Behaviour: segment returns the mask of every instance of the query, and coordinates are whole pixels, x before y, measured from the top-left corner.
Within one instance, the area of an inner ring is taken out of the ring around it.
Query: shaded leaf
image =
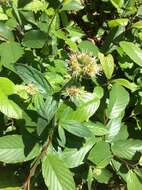
[[[4,23],[0,22],[0,40],[8,41],[6,40],[10,41],[14,41],[14,36],[12,32],[11,30],[10,32],[10,30]]]
[[[30,31],[26,33],[25,34],[23,41],[24,46],[31,48],[42,48],[45,43],[47,39],[47,38],[46,34],[37,30],[33,30],[31,31]]]
[[[20,64],[15,66],[17,73],[23,80],[26,84],[35,84],[33,85],[37,86],[38,90],[42,93],[47,93],[48,95],[52,93],[52,89],[50,84],[46,79],[41,72],[30,66],[22,64],[20,66]]]
[[[79,150],[73,149],[69,150],[71,149],[68,150],[68,149],[61,153],[61,157],[68,166],[70,168],[74,168],[79,166],[84,163],[83,161],[86,155],[90,150],[96,142],[97,141],[93,138],[89,139]]]
[[[94,176],[93,171],[91,167],[89,167],[89,170],[87,178],[87,182],[88,190],[92,190],[92,187],[91,189],[92,185]]]
[[[21,184],[18,181],[17,177],[15,173],[18,171],[16,169],[18,168],[9,165],[7,166],[0,166],[0,174],[1,172],[0,179],[0,190],[20,190],[20,188]]]
[[[60,126],[61,126],[66,130],[71,133],[80,137],[87,137],[91,136],[91,134],[90,130],[81,123],[77,121],[73,120],[64,120],[66,121],[62,121],[60,122]]]
[[[52,120],[53,116],[54,116],[58,106],[57,101],[54,100],[52,96],[47,96],[45,102],[42,96],[40,95],[36,95],[33,99],[33,100],[35,107],[36,111],[46,120],[48,121],[48,123]]]

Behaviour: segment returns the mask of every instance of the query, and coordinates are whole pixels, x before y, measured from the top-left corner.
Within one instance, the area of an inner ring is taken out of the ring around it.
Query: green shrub
[[[136,0],[23,0],[0,0],[0,15],[0,189],[5,190],[47,190],[119,190],[142,190],[142,174],[141,170],[142,164],[142,53],[141,45],[142,41],[142,0]]]

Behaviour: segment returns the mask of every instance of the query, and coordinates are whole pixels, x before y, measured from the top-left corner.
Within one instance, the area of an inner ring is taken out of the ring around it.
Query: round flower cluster
[[[80,75],[92,77],[97,75],[99,74],[101,69],[100,67],[101,66],[97,64],[96,61],[95,57],[93,57],[90,55],[86,53],[75,53],[71,55],[70,54],[70,59],[68,61],[68,65],[70,69],[73,76],[78,76]]]

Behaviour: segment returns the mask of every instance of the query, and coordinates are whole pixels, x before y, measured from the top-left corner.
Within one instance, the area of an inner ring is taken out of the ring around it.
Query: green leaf
[[[114,84],[112,87],[110,94],[110,96],[108,108],[108,117],[111,119],[119,117],[125,109],[129,101],[129,95],[127,91],[121,86],[120,85]]]
[[[20,64],[15,66],[17,73],[22,79],[26,84],[34,84],[38,89],[41,93],[48,94],[48,95],[52,94],[52,88],[50,84],[46,79],[41,72],[30,66],[22,64],[20,66]]]
[[[60,120],[75,120],[81,122],[88,121],[89,117],[91,117],[95,112],[98,108],[100,103],[100,101],[97,97],[97,99],[93,99],[91,102],[91,100],[85,103],[81,106],[79,107],[75,110],[63,103],[61,105],[58,110],[57,114],[57,118]],[[91,96],[90,98],[92,98]]]
[[[77,46],[75,42],[70,39],[66,39],[65,42],[69,47],[75,51],[77,51]]]
[[[131,90],[132,91],[136,91],[137,89],[138,88],[136,84],[127,80],[128,79],[118,78],[120,79],[116,79],[111,82],[113,82],[123,86]]]
[[[96,86],[93,91],[93,93],[95,96],[96,97],[99,99],[101,99],[103,97],[104,93],[104,91],[102,87],[100,86]]]
[[[39,95],[35,95],[37,96],[33,97],[33,100],[35,107],[36,110],[40,115],[41,116],[46,120],[49,122],[48,123],[51,121],[54,116],[57,109],[57,101],[54,100],[52,96],[48,96],[46,97],[46,101],[44,101],[43,96]]]
[[[10,31],[9,27],[7,27],[4,23],[0,22],[0,40],[9,41],[14,41],[14,36],[12,32],[13,31]]]
[[[4,11],[2,7],[0,7],[0,19],[1,21],[8,20],[8,16],[4,13]]]
[[[60,140],[59,139],[60,146],[65,147],[66,142],[66,138],[64,129],[60,126],[58,126],[58,133]]]
[[[58,107],[58,102],[54,100],[52,96],[47,96],[45,101],[44,102],[43,96],[42,96],[38,94],[33,97],[33,101],[35,109],[41,117],[38,120],[37,131],[38,135],[41,135],[50,122],[53,118]]]
[[[138,163],[139,163],[140,166],[142,166],[142,154],[141,156]]]
[[[0,88],[0,111],[8,117],[11,118],[21,119],[22,117],[22,110],[16,103],[11,100],[9,100],[7,96],[3,93],[3,90],[2,92]]]
[[[68,1],[64,3],[62,9],[60,10],[65,11],[71,11],[71,10],[75,11],[80,10],[84,8],[80,3],[75,0],[68,0]]]
[[[107,125],[108,133],[106,137],[106,141],[109,142],[113,141],[114,139],[115,141],[115,137],[119,132],[121,127],[121,123],[122,117],[118,117],[118,118],[111,119],[108,123]]]
[[[73,120],[64,120],[66,121],[62,121],[58,124],[61,126],[66,130],[71,133],[77,136],[82,137],[87,137],[91,136],[91,134],[90,130],[81,123],[77,121]]]
[[[81,122],[86,121],[86,119],[88,118],[88,114],[86,117],[86,113],[83,109],[83,111],[79,109],[75,110],[74,110],[70,107],[65,105],[64,103],[60,108],[59,110],[58,108],[58,118],[61,120],[75,120]]]
[[[46,10],[46,9],[48,5],[48,3],[44,0],[43,1],[37,0],[33,0],[33,1],[27,4],[24,8],[24,10],[33,11],[36,13],[39,11],[43,11]]]
[[[120,46],[127,55],[134,61],[137,65],[142,66],[142,51],[138,46],[131,42],[121,41],[120,44]]]
[[[124,0],[110,0],[114,7],[118,9],[122,8],[122,7],[124,4]]]
[[[85,91],[83,91],[79,94],[81,95],[79,95],[72,97],[73,102],[77,105],[76,106],[80,107],[80,108],[85,106],[93,104],[98,101],[103,97],[103,90],[102,88],[97,86],[97,87],[94,88],[93,93]]]
[[[15,86],[14,83],[7,78],[3,77],[0,77],[0,87],[1,85],[0,94],[0,111],[8,117],[10,118],[14,118],[18,119],[22,118],[22,109],[16,104],[11,100],[8,99],[8,95],[10,95],[14,94],[15,90]]]
[[[142,188],[142,181],[133,170],[129,170],[128,174],[127,175],[127,186],[128,190],[135,190],[133,189],[141,190]]]
[[[89,139],[79,150],[73,149],[68,149],[61,153],[61,157],[68,166],[70,168],[74,168],[79,166],[83,164],[84,163],[83,161],[86,155],[90,150],[96,142],[97,141],[93,139],[95,138],[91,139]]]
[[[37,125],[36,129],[38,136],[40,136],[44,134],[44,130],[45,130],[49,123],[47,120],[41,117],[38,117],[37,124],[35,125]]]
[[[94,169],[94,178],[100,183],[108,184],[109,181],[112,176],[113,176],[111,172],[105,168],[103,169],[96,169],[98,168]]]
[[[104,42],[102,48],[103,52],[110,53],[115,49],[116,49],[115,43],[116,44],[118,44],[122,37],[124,32],[125,32],[125,28],[123,26],[119,26],[119,27],[112,28],[108,34],[108,35],[105,36]]]
[[[97,143],[96,144],[90,152],[88,158],[91,161],[95,164],[96,164],[98,168],[105,168],[109,163],[112,158],[112,154],[111,153],[109,144],[105,142],[101,141]]]
[[[112,75],[114,71],[114,60],[111,54],[107,55],[106,57],[101,53],[99,53],[98,56],[100,60],[102,67],[103,70],[107,78],[107,79],[111,79]]]
[[[40,152],[40,146],[37,144],[35,144],[35,140],[30,136],[27,136],[24,142],[24,138],[21,137],[23,136],[17,135],[8,135],[6,136],[0,137],[0,160],[1,162],[10,163],[18,163],[27,161],[32,159],[36,157]]]
[[[81,42],[78,47],[82,52],[92,54],[90,55],[97,56],[99,52],[99,51],[98,47],[93,43],[89,41],[85,40]]]
[[[12,63],[14,63],[18,61],[18,60],[24,53],[23,49],[19,43],[15,42],[5,42],[1,44],[0,45],[0,53],[1,61],[2,65],[7,66]]]
[[[0,88],[2,89],[0,89],[5,95],[9,95],[14,94],[14,93],[15,89],[14,91],[15,85],[12,81],[7,78],[3,77],[0,77]]]
[[[108,23],[109,27],[113,27],[122,26],[126,26],[127,25],[129,20],[124,18],[125,19],[121,18],[123,19],[116,19],[108,21]]]
[[[0,190],[20,190],[20,188],[21,184],[18,181],[18,177],[17,179],[16,172],[17,172],[16,167],[14,167],[9,165],[7,166],[0,166],[0,174],[1,172],[0,179]]]
[[[24,46],[31,48],[42,48],[44,45],[47,39],[47,35],[44,33],[37,30],[33,30],[31,31],[30,31],[26,33],[25,33],[23,41]]]
[[[142,21],[139,21],[135,23],[132,25],[132,28],[142,29]]]
[[[113,119],[109,121],[107,125],[109,132],[107,136],[106,137],[106,141],[109,142],[114,141],[123,140],[127,139],[129,135],[128,132],[126,124],[125,126],[124,123],[121,122],[122,118],[115,118],[117,119]]]
[[[63,190],[75,190],[75,186],[74,182],[73,177],[66,164],[55,154],[48,153],[44,158],[42,162],[42,172],[44,179],[45,183],[47,186],[49,190],[56,190],[54,189]]]
[[[139,18],[142,18],[142,6],[141,4],[138,8],[137,15]]]
[[[88,190],[92,190],[92,189],[91,186],[92,188],[93,178],[94,176],[93,171],[90,165],[87,178],[87,182]]]
[[[93,135],[98,136],[102,136],[107,134],[108,132],[108,130],[102,123],[98,122],[95,123],[91,122],[85,122],[84,125],[91,131]]]
[[[21,190],[21,187],[8,187],[0,189],[1,190]]]
[[[114,154],[115,155],[121,158],[127,159],[130,160],[132,159],[136,152],[142,151],[142,142],[141,140],[127,139],[129,140],[114,141],[116,142],[112,143],[112,151]]]
[[[96,91],[95,88],[93,93],[92,93],[84,91],[83,91],[78,95],[71,97],[72,102],[77,106],[77,108],[76,112],[82,112],[82,113],[84,116],[84,121],[89,119],[96,111],[98,108],[100,104],[100,100],[102,97],[102,93],[103,95],[102,89],[100,94],[100,89],[96,88]]]

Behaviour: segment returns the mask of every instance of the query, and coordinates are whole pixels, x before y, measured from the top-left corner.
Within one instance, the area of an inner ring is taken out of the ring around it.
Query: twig
[[[46,143],[38,157],[36,158],[35,162],[30,170],[28,177],[26,179],[22,189],[25,190],[30,190],[30,184],[32,175],[35,173],[37,167],[40,160],[42,159],[46,152],[48,148],[52,141],[52,137],[50,135],[47,142],[47,145]]]

